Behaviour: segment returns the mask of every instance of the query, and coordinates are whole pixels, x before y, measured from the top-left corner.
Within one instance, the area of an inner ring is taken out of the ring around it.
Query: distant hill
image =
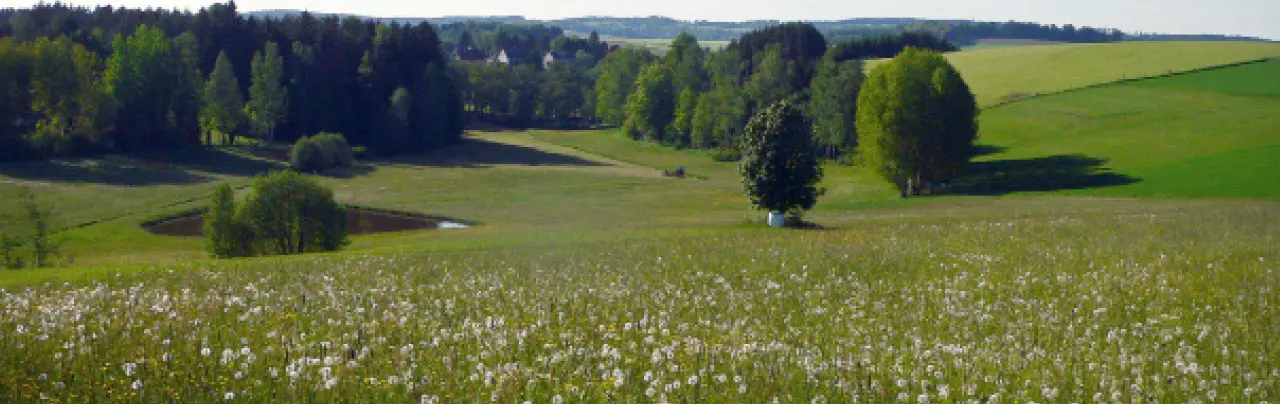
[[[857,38],[889,35],[912,31],[925,31],[937,34],[956,44],[964,46],[976,44],[979,40],[993,38],[1069,42],[1113,42],[1123,40],[1148,41],[1178,40],[1245,41],[1266,41],[1259,38],[1217,35],[1128,34],[1116,29],[1085,27],[1046,25],[1024,22],[982,22],[970,20],[932,20],[913,18],[852,18],[854,19],[808,21],[824,34],[830,43],[843,43]],[[610,17],[594,16],[547,20],[536,20],[518,16],[455,16],[420,18],[391,18],[312,12],[318,16],[352,16],[360,18],[413,24],[424,22],[440,25],[467,21],[524,25],[545,25],[559,27],[567,33],[584,36],[593,31],[602,36],[629,39],[669,39],[686,31],[703,41],[725,41],[734,40],[751,31],[780,24],[782,20],[758,20],[734,22],[699,20],[687,21],[666,17]],[[259,18],[278,18],[300,14],[301,10],[265,10],[244,13]]]

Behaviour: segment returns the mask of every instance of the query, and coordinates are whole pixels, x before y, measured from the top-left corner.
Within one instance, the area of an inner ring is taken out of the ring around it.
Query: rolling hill
[[[1098,87],[1040,97],[985,110],[981,118],[981,141],[997,152],[979,158],[976,169],[980,174],[971,179],[974,192],[1000,194],[1009,192],[1054,190],[1069,194],[1170,197],[1280,197],[1280,163],[1280,120],[1276,119],[1280,104],[1280,61],[1273,60]]]
[[[987,107],[1018,99],[1121,80],[1156,76],[1214,66],[1280,56],[1280,43],[1200,42],[1133,42],[1105,44],[1074,44],[1035,46],[1021,46],[950,53],[947,57],[955,65],[978,98],[980,106]]]

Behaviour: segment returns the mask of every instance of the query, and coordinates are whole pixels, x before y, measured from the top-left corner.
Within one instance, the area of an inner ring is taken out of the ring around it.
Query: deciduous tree
[[[230,143],[234,144],[236,135],[244,123],[243,102],[238,83],[235,77],[231,63],[224,53],[219,55],[214,68],[204,86],[201,118],[202,128],[206,135],[206,144],[212,144],[211,136],[214,132],[221,133],[229,137]]]
[[[267,142],[274,141],[274,129],[284,117],[287,92],[283,84],[284,71],[283,60],[279,53],[277,43],[268,41],[263,52],[256,53],[252,62],[252,82],[250,86],[249,100],[245,107],[245,114],[258,132],[264,134]]]
[[[859,153],[863,162],[897,185],[904,196],[931,192],[932,184],[952,179],[965,169],[973,153],[973,145],[978,133],[977,118],[978,111],[973,94],[954,67],[940,54],[932,51],[909,48],[888,62],[879,65],[869,74],[859,94],[856,124],[859,137]]]
[[[742,157],[739,168],[745,191],[754,206],[771,211],[784,212],[795,215],[814,206],[821,191],[817,185],[822,176],[822,169],[814,150],[812,138],[812,127],[799,104],[790,100],[784,100],[771,105],[752,118],[745,129],[741,147]]]

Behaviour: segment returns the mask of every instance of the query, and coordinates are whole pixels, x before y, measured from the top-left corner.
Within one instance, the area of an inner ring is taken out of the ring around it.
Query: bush
[[[714,161],[723,162],[736,162],[742,159],[742,155],[739,150],[731,148],[720,148],[713,151],[711,156]]]
[[[332,191],[309,178],[292,171],[278,171],[255,179],[251,187],[252,191],[236,210],[236,218],[252,232],[255,241],[253,250],[260,254],[292,254],[336,250],[347,243],[346,211],[334,201]]]
[[[212,256],[219,258],[304,253],[336,250],[347,244],[346,211],[334,201],[332,191],[307,177],[292,171],[279,171],[256,177],[249,194],[241,203],[235,204],[232,188],[225,185],[218,187],[211,204],[205,214],[204,229],[206,247]]]
[[[35,195],[30,189],[22,188],[19,192],[19,202],[23,211],[19,218],[24,219],[30,233],[25,236],[11,236],[7,234],[0,234],[0,262],[5,268],[16,269],[27,267],[44,268],[58,265],[62,240],[54,236],[53,229],[54,216],[52,207],[37,199]],[[29,253],[30,257],[24,257],[24,250]]]
[[[309,172],[317,172],[334,167],[348,167],[354,163],[354,152],[343,136],[336,133],[321,133],[314,136],[302,138],[295,142],[290,154],[290,166],[298,171]]]
[[[326,168],[332,165],[331,159],[328,159],[320,145],[312,139],[303,137],[296,141],[293,146],[290,153],[290,166],[295,170],[305,172],[317,172]]]
[[[350,145],[342,134],[324,132],[314,135],[311,139],[320,145],[323,150],[330,156],[334,167],[351,167],[354,163],[354,153]]]

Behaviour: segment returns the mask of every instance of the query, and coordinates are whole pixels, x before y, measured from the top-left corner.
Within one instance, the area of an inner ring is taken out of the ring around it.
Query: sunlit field
[[[593,401],[842,402],[861,401],[1096,402],[1259,402],[1280,400],[1280,348],[1273,340],[1280,323],[1279,210],[1273,204],[1155,203],[1077,200],[1043,206],[1010,202],[936,210],[931,216],[865,215],[835,229],[798,232],[727,230],[713,234],[540,249],[499,249],[483,253],[349,255],[246,261],[108,277],[91,283],[41,285],[0,291],[0,380],[0,395],[20,401],[47,399],[96,402],[293,401],[500,401]]]

